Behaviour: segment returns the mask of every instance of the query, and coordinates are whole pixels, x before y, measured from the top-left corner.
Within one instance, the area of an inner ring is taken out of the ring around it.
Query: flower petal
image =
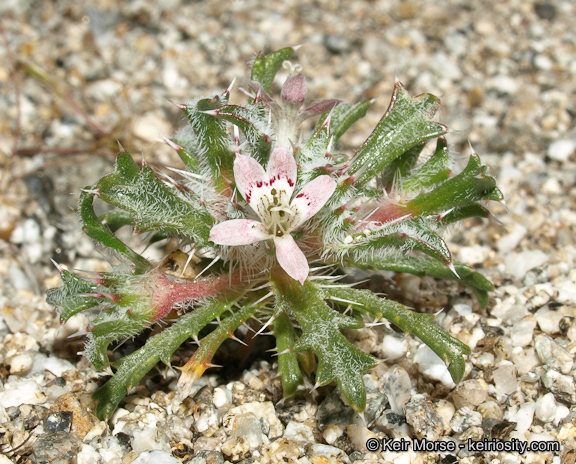
[[[270,238],[262,223],[253,220],[237,219],[232,220],[228,220],[214,226],[210,231],[209,240],[217,244],[234,246],[252,244]]]
[[[316,214],[324,205],[335,191],[336,183],[334,179],[327,175],[323,175],[316,178],[306,185],[296,196],[291,203],[291,207],[295,214],[292,222],[290,226],[290,231],[296,228]]]
[[[268,194],[269,188],[268,176],[261,165],[253,158],[239,154],[237,154],[234,164],[234,169],[235,181],[238,189],[244,198],[252,208],[256,211],[254,205],[258,203],[262,194]]]
[[[290,234],[286,234],[282,236],[275,236],[274,241],[276,248],[276,255],[280,265],[288,275],[303,284],[308,276],[309,270],[308,262],[304,254],[298,246]]]
[[[293,193],[297,174],[297,167],[295,159],[291,150],[279,144],[273,151],[270,157],[267,168],[267,173],[270,180],[270,187],[276,189],[281,197],[285,195],[286,203],[288,203]]]
[[[299,116],[300,121],[303,121],[308,118],[325,112],[330,110],[341,102],[342,100],[334,99],[327,100],[321,101],[315,104],[308,107],[301,112]]]

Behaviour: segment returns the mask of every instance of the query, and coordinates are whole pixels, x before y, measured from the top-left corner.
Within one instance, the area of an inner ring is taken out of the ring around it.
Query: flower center
[[[268,232],[272,235],[277,236],[281,236],[289,232],[291,228],[290,226],[295,213],[292,209],[289,204],[290,199],[284,190],[280,189],[272,188],[269,196],[265,196],[268,204],[265,207],[268,214],[266,214],[262,221]]]

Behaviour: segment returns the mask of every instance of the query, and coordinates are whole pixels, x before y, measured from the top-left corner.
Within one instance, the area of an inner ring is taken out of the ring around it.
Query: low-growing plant
[[[486,200],[502,201],[502,194],[474,152],[462,172],[454,174],[443,125],[431,120],[441,101],[428,93],[410,98],[402,84],[396,81],[389,108],[367,140],[353,154],[340,153],[338,140],[370,107],[371,101],[350,104],[331,99],[303,108],[308,93],[302,69],[289,63],[295,49],[289,47],[255,59],[243,106],[229,103],[230,89],[178,105],[189,124],[166,142],[177,152],[187,169],[168,174],[155,172],[144,160],[140,165],[122,148],[113,172],[82,191],[77,213],[85,233],[98,243],[114,263],[112,270],[90,277],[60,269],[63,285],[48,292],[48,302],[57,309],[63,322],[83,310],[93,314],[87,330],[86,356],[97,369],[114,369],[114,375],[95,392],[98,417],[109,418],[125,395],[160,361],[169,365],[177,347],[192,338],[200,345],[181,371],[178,395],[185,397],[196,380],[206,371],[218,347],[248,321],[275,336],[278,367],[285,397],[292,395],[310,374],[318,387],[335,381],[351,406],[361,412],[367,403],[362,374],[376,365],[376,359],[350,343],[340,330],[363,328],[366,321],[387,320],[407,333],[416,335],[444,360],[455,382],[462,380],[468,347],[433,324],[433,315],[412,312],[399,303],[339,281],[353,269],[386,270],[456,280],[470,289],[484,307],[492,284],[468,266],[454,260],[439,232],[446,226],[471,216],[488,217],[490,212],[480,203]],[[154,264],[115,233],[126,224],[149,243],[177,238],[181,250]],[[111,363],[107,351],[112,342],[129,338],[172,315],[178,309],[177,318],[132,353]],[[275,76],[283,64],[291,71],[277,100],[270,96]],[[301,122],[318,114],[320,119],[308,137],[302,137]],[[93,207],[96,198],[116,208],[99,216]],[[435,139],[433,154],[422,161],[424,146]],[[198,341],[201,330],[216,321],[212,331]],[[179,273],[168,273],[171,262]]]

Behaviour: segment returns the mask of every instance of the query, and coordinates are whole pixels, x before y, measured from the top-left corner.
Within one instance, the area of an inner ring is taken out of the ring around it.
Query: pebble
[[[282,436],[284,432],[284,427],[276,415],[273,404],[268,401],[260,403],[261,402],[256,402],[246,403],[230,409],[223,418],[223,425],[230,424],[233,418],[239,415],[251,413],[260,420],[264,421],[268,430],[267,436],[271,440]]]
[[[139,454],[137,458],[131,464],[180,464],[180,461],[167,452],[161,451],[147,451]]]
[[[345,464],[349,464],[350,460],[345,452],[341,449],[324,444],[315,443],[306,447],[306,457],[313,463],[319,463],[332,462]]]
[[[213,398],[214,405],[218,408],[220,408],[227,404],[232,404],[232,395],[231,391],[226,388],[221,386],[214,389]]]
[[[10,366],[9,372],[13,375],[17,375],[21,376],[27,374],[31,369],[33,364],[34,358],[32,354],[27,352],[25,353],[14,355],[5,359],[5,364]]]
[[[351,442],[354,449],[359,451],[366,452],[366,443],[368,439],[377,437],[375,433],[363,426],[351,424],[346,427],[346,431],[347,435]]]
[[[194,409],[194,429],[200,433],[204,433],[211,429],[216,429],[220,423],[220,415],[218,410],[212,402],[211,396],[210,399],[205,401],[198,401]]]
[[[465,406],[475,408],[484,402],[487,397],[487,385],[483,381],[471,379],[473,380],[467,380],[458,385],[452,394],[452,399],[457,409],[461,408]]]
[[[503,418],[503,414],[502,409],[498,403],[492,400],[489,400],[479,405],[477,409],[481,414],[484,419],[493,419],[500,422]]]
[[[518,375],[523,376],[532,372],[538,366],[542,364],[537,354],[535,349],[531,347],[527,348],[516,347],[513,352],[512,359],[517,370]]]
[[[402,367],[394,366],[387,374],[384,388],[384,392],[386,393],[390,407],[396,414],[403,414],[404,408],[411,396],[411,383],[409,375]]]
[[[0,405],[4,408],[16,407],[22,404],[43,404],[46,400],[46,396],[35,381],[31,379],[21,379],[15,375],[14,377],[10,377],[8,382],[4,384],[4,391],[0,391]]]
[[[62,413],[66,413],[70,415],[72,420],[72,431],[78,435],[82,440],[90,430],[101,422],[89,411],[83,406],[75,395],[71,393],[67,393],[56,400],[50,409],[50,413],[57,414]]]
[[[537,354],[542,361],[544,363],[550,367],[559,371],[564,374],[568,374],[572,369],[574,363],[573,360],[573,356],[563,347],[558,344],[551,337],[541,334],[535,337],[535,346]]]
[[[545,423],[551,422],[555,419],[557,411],[557,404],[553,393],[547,393],[536,400],[536,405],[535,412],[536,418]]]
[[[512,406],[507,409],[507,412],[504,416],[505,419],[511,422],[516,422],[516,430],[522,434],[526,433],[529,429],[531,427],[536,407],[536,403],[532,402],[527,402],[519,406]]]
[[[556,334],[560,332],[560,328],[559,325],[562,318],[569,314],[565,307],[557,308],[553,309],[548,306],[544,306],[537,310],[535,314],[536,319],[539,327],[541,331],[548,335]]]
[[[290,421],[286,426],[284,432],[283,437],[297,443],[303,443],[301,444],[311,443],[315,442],[313,429],[308,425],[298,422]]]
[[[376,390],[366,387],[366,407],[363,413],[364,419],[367,425],[372,424],[382,413],[385,409],[388,404],[388,396]]]
[[[264,456],[269,458],[272,463],[277,464],[292,462],[296,462],[301,455],[300,449],[298,444],[288,439],[282,438],[271,443],[267,451],[264,451]],[[209,464],[207,463],[197,463],[200,464]]]
[[[482,416],[478,411],[474,411],[467,407],[464,407],[457,410],[454,415],[450,422],[450,426],[454,432],[459,433],[464,431],[473,426],[477,427],[482,424]]]
[[[517,390],[518,384],[516,375],[517,371],[515,366],[510,364],[504,364],[497,368],[493,373],[494,383],[496,388],[496,392],[500,395],[509,395],[513,393]]]
[[[415,433],[418,438],[425,438],[429,441],[437,441],[443,433],[443,422],[442,418],[438,413],[433,403],[428,399],[420,395],[414,395],[405,407],[406,421],[412,426]]]
[[[505,260],[505,264],[506,272],[518,280],[522,279],[529,270],[540,266],[548,261],[549,255],[540,250],[536,249],[537,250],[528,250],[520,252],[513,252],[506,255]]]
[[[102,457],[100,453],[92,446],[84,442],[80,451],[77,456],[76,464],[92,464],[100,462]]]
[[[330,425],[324,429],[322,436],[324,438],[325,442],[331,445],[335,443],[337,439],[341,437],[344,433],[344,427],[334,425]]]
[[[449,372],[444,362],[426,345],[422,344],[414,356],[414,361],[416,364],[419,371],[427,378],[434,381],[438,381],[448,388],[453,388],[455,385]]]
[[[316,418],[318,421],[318,428],[322,431],[327,427],[331,425],[342,426],[348,426],[352,421],[355,413],[351,407],[345,404],[341,397],[341,392],[339,388],[335,388],[322,402],[318,407]]]
[[[263,440],[262,428],[260,420],[252,413],[240,415],[235,417],[231,435],[231,437],[237,437],[242,439],[248,446],[252,450],[259,448],[262,444]]]
[[[548,148],[547,152],[547,156],[551,159],[557,161],[564,162],[568,161],[570,157],[576,150],[576,140],[570,139],[560,139],[552,142]]]
[[[40,436],[34,443],[32,447],[32,453],[30,456],[31,462],[47,462],[66,463],[75,458],[81,449],[82,443],[75,434],[66,432],[54,432]]]
[[[390,362],[390,361],[394,361],[399,359],[405,355],[408,349],[408,344],[404,335],[395,333],[393,334],[386,334],[383,338],[381,346],[381,351],[383,358]]]
[[[511,224],[507,224],[507,232],[509,232],[498,239],[497,245],[498,251],[502,253],[508,253],[514,250],[519,244],[522,239],[526,236],[527,232],[527,228],[520,224],[516,222],[512,222]]]
[[[553,369],[549,369],[542,377],[542,382],[544,386],[558,398],[563,401],[567,402],[571,404],[576,404],[576,388],[574,382],[574,378],[570,376],[564,375]]]
[[[70,432],[72,423],[72,413],[67,411],[63,412],[50,412],[44,421],[43,427],[45,432],[49,433],[62,432]]]
[[[533,332],[536,326],[537,322],[536,318],[532,314],[523,318],[519,322],[515,323],[510,332],[510,337],[514,346],[517,347],[523,347],[527,346],[532,342],[533,338]]]

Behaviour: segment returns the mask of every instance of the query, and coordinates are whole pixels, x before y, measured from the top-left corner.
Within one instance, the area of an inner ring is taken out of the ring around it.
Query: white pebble
[[[290,421],[286,426],[283,436],[284,439],[289,439],[297,443],[307,444],[310,443],[315,443],[314,434],[313,429],[309,426],[298,422]]]
[[[9,382],[4,385],[5,389],[4,391],[0,392],[0,406],[7,408],[24,404],[42,404],[46,401],[46,397],[40,389],[38,384],[33,379],[21,379],[18,377],[10,377]]]
[[[223,423],[231,423],[233,417],[243,414],[252,413],[259,419],[266,421],[269,426],[269,430],[267,434],[268,438],[273,439],[282,436],[284,432],[284,428],[277,416],[272,402],[268,401],[266,402],[255,402],[245,403],[239,406],[230,409],[223,419]]]
[[[36,355],[34,361],[34,370],[36,370],[36,365],[41,361],[42,363],[39,367],[43,370],[48,370],[53,374],[57,376],[61,376],[66,371],[74,368],[75,366],[69,361],[52,356],[48,357],[41,355],[40,356]]]
[[[24,375],[29,372],[32,366],[34,357],[29,353],[21,353],[13,356],[5,360],[5,363],[10,365],[10,374],[19,376]]]
[[[532,424],[535,411],[536,407],[536,403],[532,402],[526,402],[519,407],[513,406],[509,407],[505,415],[505,419],[518,423],[515,430],[523,434],[526,433]]]
[[[445,364],[427,345],[421,345],[414,357],[414,361],[416,364],[418,369],[423,375],[432,380],[440,381],[444,385],[449,388],[454,388],[455,385]]]
[[[391,361],[397,360],[405,355],[408,349],[408,344],[406,338],[404,337],[401,338],[393,335],[385,335],[383,338],[381,349],[383,355],[386,360]]]
[[[100,462],[101,455],[89,444],[83,444],[80,452],[77,456],[76,460],[77,464],[91,464],[95,463]],[[2,464],[2,462],[0,459],[0,464]]]
[[[565,315],[564,311],[550,309],[548,306],[544,306],[536,311],[535,316],[541,331],[549,335],[561,332],[559,326],[560,321]]]
[[[346,430],[353,447],[358,450],[366,451],[366,443],[369,438],[376,438],[376,434],[365,427],[357,425],[351,425],[347,426]]]
[[[218,408],[220,408],[226,404],[231,404],[232,400],[232,392],[224,387],[221,386],[214,389],[213,398],[213,404]]]
[[[465,246],[461,247],[458,253],[458,259],[463,262],[470,265],[479,264],[483,263],[488,260],[491,252],[491,248],[478,245],[474,245],[472,246]]]
[[[180,464],[180,462],[170,454],[166,452],[162,451],[154,451],[148,452],[148,451],[140,454],[131,464]]]
[[[557,427],[560,422],[561,421],[570,414],[570,409],[566,406],[565,405],[560,403],[561,404],[557,404],[556,413],[554,420],[554,423]]]
[[[457,312],[459,316],[467,316],[471,314],[472,314],[472,307],[470,304],[458,303],[460,304],[455,304],[453,305],[453,309]]]
[[[512,357],[512,359],[520,377],[533,371],[533,369],[541,364],[540,360],[536,353],[535,349],[531,347],[527,348],[519,347],[515,348]]]
[[[553,394],[549,392],[541,397],[536,401],[536,405],[535,414],[538,419],[544,422],[550,422],[556,417],[557,405],[555,398]]]
[[[566,280],[555,284],[556,289],[558,293],[556,297],[556,301],[560,303],[567,304],[572,304],[576,303],[576,283],[571,280]]]
[[[573,152],[576,150],[576,141],[568,139],[561,139],[553,142],[549,147],[547,151],[548,157],[554,160],[563,162],[568,160]]]
[[[498,240],[497,247],[500,252],[505,253],[510,252],[515,249],[527,233],[527,228],[520,224],[516,222],[511,224],[507,224],[507,229],[508,233],[504,235]]]
[[[528,315],[513,325],[510,334],[511,339],[515,347],[524,347],[528,345],[532,342],[533,332],[535,328],[537,323],[536,318],[532,315]]]
[[[528,271],[547,262],[549,258],[547,254],[540,250],[526,250],[518,253],[510,253],[506,256],[505,261],[506,272],[510,274],[517,279],[523,278]]]
[[[330,425],[326,427],[323,433],[323,437],[326,442],[331,445],[335,443],[337,439],[341,437],[344,433],[344,428],[340,426],[334,425]]]
[[[493,376],[494,382],[496,388],[496,392],[501,395],[509,395],[517,390],[517,386],[516,367],[510,364],[501,365],[501,366],[493,372]]]

